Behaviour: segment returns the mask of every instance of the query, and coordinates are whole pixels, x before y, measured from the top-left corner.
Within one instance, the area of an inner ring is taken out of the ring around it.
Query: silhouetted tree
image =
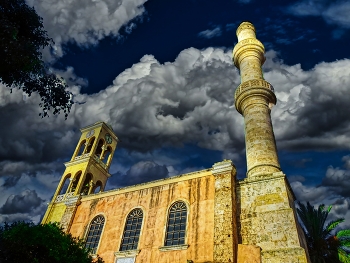
[[[332,207],[330,205],[326,210],[323,204],[316,209],[308,202],[305,204],[298,202],[297,214],[298,214],[300,222],[305,234],[309,252],[312,263],[337,263],[341,262],[346,263],[350,263],[350,230],[345,230],[335,231],[335,228],[344,221],[343,217],[326,223],[327,218]]]
[[[85,243],[80,239],[74,238],[69,234],[65,233],[56,223],[42,224],[36,225],[32,223],[16,222],[10,225],[6,224],[0,227],[0,263],[49,263],[61,263],[65,262],[74,263],[105,263],[100,257],[93,258],[89,252],[90,250],[85,248]]]
[[[49,72],[45,64],[42,60],[42,49],[54,43],[47,35],[47,33],[44,29],[41,17],[37,15],[34,9],[29,7],[24,0],[0,0],[0,56],[1,60],[0,67],[0,81],[10,88],[20,88],[29,96],[33,93],[38,93],[41,98],[40,105],[44,111],[40,115],[43,117],[48,116],[48,112],[52,109],[54,115],[63,111],[66,118],[72,106],[70,93],[66,91],[67,86],[62,78],[58,77],[54,74]]]

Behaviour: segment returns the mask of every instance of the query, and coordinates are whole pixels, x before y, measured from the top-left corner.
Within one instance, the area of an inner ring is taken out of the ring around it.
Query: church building
[[[213,164],[211,168],[154,181],[108,191],[103,191],[110,175],[109,168],[119,139],[114,133],[112,127],[103,122],[98,122],[81,129],[81,137],[70,161],[65,164],[66,168],[52,200],[49,205],[41,223],[58,222],[68,232],[77,237],[83,238],[92,252],[102,257],[106,263],[259,263],[307,263],[309,259],[304,235],[298,223],[294,205],[295,197],[286,177],[280,167],[270,114],[272,106],[276,104],[276,98],[272,85],[264,80],[261,67],[265,60],[263,44],[256,38],[254,26],[249,22],[242,22],[237,29],[238,42],[233,51],[233,62],[240,71],[241,81],[235,92],[235,108],[244,117],[247,166],[247,177],[237,181],[235,165],[227,160]]]

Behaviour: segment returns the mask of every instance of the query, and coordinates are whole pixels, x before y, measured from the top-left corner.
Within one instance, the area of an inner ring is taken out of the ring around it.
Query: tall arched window
[[[109,160],[112,150],[113,149],[109,146],[108,146],[104,153],[104,155],[102,159],[106,165],[109,165]]]
[[[91,173],[87,173],[83,184],[81,188],[80,194],[84,195],[88,195],[89,194],[90,184],[91,179],[92,181],[93,175]]]
[[[120,251],[130,250],[134,250],[137,249],[140,234],[142,223],[143,217],[143,213],[141,209],[137,208],[130,212],[127,218],[125,226],[122,240],[120,248]]]
[[[176,202],[170,207],[166,231],[165,242],[165,246],[181,245],[185,244],[186,225],[187,221],[187,208],[185,203],[181,201],[177,201],[179,202]]]
[[[104,140],[102,139],[101,138],[98,142],[98,144],[96,148],[95,155],[99,157],[97,158],[100,158],[100,156],[103,150]]]
[[[102,182],[101,181],[97,181],[95,186],[93,190],[93,193],[99,193],[102,189]]]
[[[79,156],[83,154],[85,148],[86,140],[83,140],[80,144],[79,149],[77,153],[77,156]]]
[[[92,137],[89,141],[87,147],[86,153],[90,153],[91,150],[95,140],[95,137]]]
[[[70,181],[71,174],[67,174],[64,180],[64,182],[61,187],[59,194],[60,195],[65,194],[68,188]]]
[[[82,173],[80,170],[75,176],[73,179],[73,182],[71,186],[70,192],[74,192],[75,191],[80,179]]]
[[[105,218],[101,215],[97,215],[92,221],[89,228],[88,234],[87,234],[85,247],[87,248],[91,248],[93,254],[96,254],[96,251],[99,243],[105,220]]]

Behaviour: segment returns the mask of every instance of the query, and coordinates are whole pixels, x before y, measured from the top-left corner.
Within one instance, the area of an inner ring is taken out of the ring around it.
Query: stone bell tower
[[[67,231],[69,230],[72,218],[73,218],[77,207],[80,203],[80,199],[87,195],[96,194],[104,191],[107,180],[110,176],[109,169],[118,141],[117,137],[113,132],[112,127],[103,122],[99,122],[81,129],[82,134],[70,161],[65,163],[66,168],[56,190],[52,200],[49,204],[43,219],[41,223],[56,222],[60,222],[61,226]]]
[[[235,105],[238,112],[244,116],[247,165],[247,178],[239,182],[238,193],[240,215],[239,219],[240,227],[240,237],[243,245],[253,245],[261,247],[261,262],[281,262],[285,263],[300,262],[308,262],[305,239],[297,220],[294,205],[295,198],[286,177],[281,170],[279,162],[270,114],[272,106],[276,104],[276,98],[272,85],[263,79],[262,66],[265,60],[263,43],[256,39],[255,28],[250,22],[242,22],[237,29],[238,44],[233,49],[233,58],[235,66],[240,70],[242,84],[237,87],[235,94]]]

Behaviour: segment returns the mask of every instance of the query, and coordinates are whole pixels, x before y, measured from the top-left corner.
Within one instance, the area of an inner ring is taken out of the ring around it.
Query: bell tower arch
[[[74,215],[76,208],[80,203],[80,199],[87,195],[96,194],[104,191],[107,181],[110,176],[109,171],[114,153],[116,149],[119,139],[114,133],[112,127],[104,122],[98,122],[81,129],[81,135],[70,161],[65,163],[66,168],[59,183],[52,200],[49,205],[42,222],[43,223],[58,221],[68,232],[71,220]]]

